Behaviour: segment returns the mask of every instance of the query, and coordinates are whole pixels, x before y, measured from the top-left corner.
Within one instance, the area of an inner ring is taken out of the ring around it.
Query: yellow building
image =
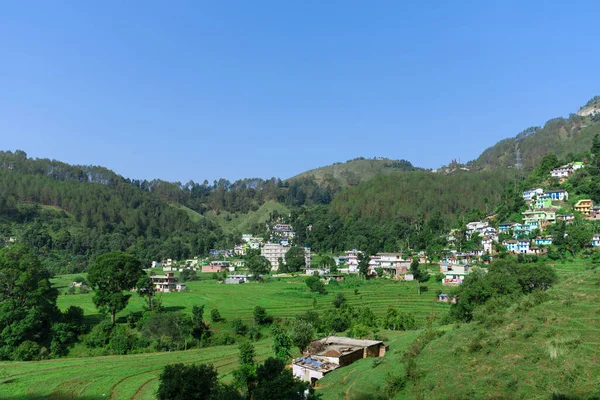
[[[590,199],[585,199],[577,202],[575,206],[575,211],[579,212],[584,215],[586,215],[586,216],[590,214],[590,211],[593,206],[593,201]]]

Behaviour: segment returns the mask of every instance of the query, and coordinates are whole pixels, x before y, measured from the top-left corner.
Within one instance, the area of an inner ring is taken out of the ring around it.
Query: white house
[[[533,188],[535,189],[530,189],[523,192],[523,199],[526,201],[531,201],[535,195],[536,196],[543,194],[544,192],[542,188]]]
[[[594,234],[592,240],[592,245],[596,247],[599,246],[600,246],[600,234]]]
[[[470,236],[471,235],[476,232],[480,234],[483,233],[484,230],[489,227],[489,223],[487,222],[475,221],[476,222],[471,222],[466,225],[466,234]]]
[[[551,172],[551,176],[557,178],[567,178],[571,175],[573,171],[573,167],[571,165],[567,165],[552,170]]]
[[[462,283],[465,277],[469,274],[471,269],[469,265],[460,265],[440,264],[440,272],[444,273],[443,285],[458,285]]]

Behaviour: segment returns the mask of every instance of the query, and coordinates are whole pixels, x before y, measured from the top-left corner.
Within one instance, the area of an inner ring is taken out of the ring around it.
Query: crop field
[[[158,378],[165,365],[177,363],[212,363],[218,370],[221,378],[226,381],[231,379],[231,371],[237,366],[238,354],[237,346],[231,345],[176,352],[139,354],[135,355],[61,359],[36,362],[0,362],[0,398],[4,400],[23,399],[153,399],[158,386]],[[268,357],[272,353],[270,340],[264,340],[255,343],[257,358],[261,360]]]
[[[207,280],[188,282],[188,291],[180,293],[165,293],[157,295],[167,310],[179,310],[183,312],[190,312],[193,305],[205,305],[207,312],[216,307],[224,318],[229,320],[237,318],[248,321],[252,320],[254,307],[258,305],[266,308],[267,312],[275,317],[289,318],[311,309],[321,311],[332,307],[332,301],[339,291],[345,295],[350,305],[370,307],[377,316],[383,316],[391,305],[404,312],[414,312],[418,318],[428,319],[433,309],[437,316],[447,310],[448,304],[434,302],[437,290],[442,290],[442,285],[432,279],[427,284],[429,290],[418,296],[416,282],[400,282],[383,279],[365,282],[358,286],[351,282],[344,282],[338,287],[327,285],[328,295],[320,295],[310,293],[302,277],[276,278],[270,283],[249,283],[237,285],[220,284],[213,280]],[[60,308],[65,309],[72,305],[81,307],[90,320],[97,321],[100,317],[92,301],[93,294],[64,294],[68,284],[73,279],[73,275],[57,277],[54,282],[61,292],[58,302]],[[118,314],[124,318],[129,312],[143,311],[144,301],[137,294],[133,293],[127,309]],[[313,309],[313,302],[315,297],[317,302]]]

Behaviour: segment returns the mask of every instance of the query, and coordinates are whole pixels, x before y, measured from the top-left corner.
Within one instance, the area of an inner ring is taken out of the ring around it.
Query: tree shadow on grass
[[[95,396],[97,397],[89,396],[78,396],[73,394],[61,393],[55,393],[51,395],[41,395],[31,394],[23,395],[19,395],[1,396],[2,400],[68,400],[98,400],[104,397]],[[107,395],[105,398],[109,398]]]
[[[184,310],[186,308],[183,306],[167,306],[169,307],[164,307],[161,309],[165,312],[171,312]]]

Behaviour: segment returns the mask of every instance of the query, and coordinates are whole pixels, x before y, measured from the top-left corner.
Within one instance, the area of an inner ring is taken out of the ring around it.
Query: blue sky
[[[251,177],[288,177],[312,168],[361,156],[407,159],[418,166],[435,168],[454,159],[471,160],[487,147],[530,126],[574,112],[600,90],[597,18],[600,13],[600,2],[432,1],[225,1],[221,2],[75,1],[0,2],[0,149],[22,149],[33,157],[47,157],[78,164],[104,165],[127,177],[179,181]]]

